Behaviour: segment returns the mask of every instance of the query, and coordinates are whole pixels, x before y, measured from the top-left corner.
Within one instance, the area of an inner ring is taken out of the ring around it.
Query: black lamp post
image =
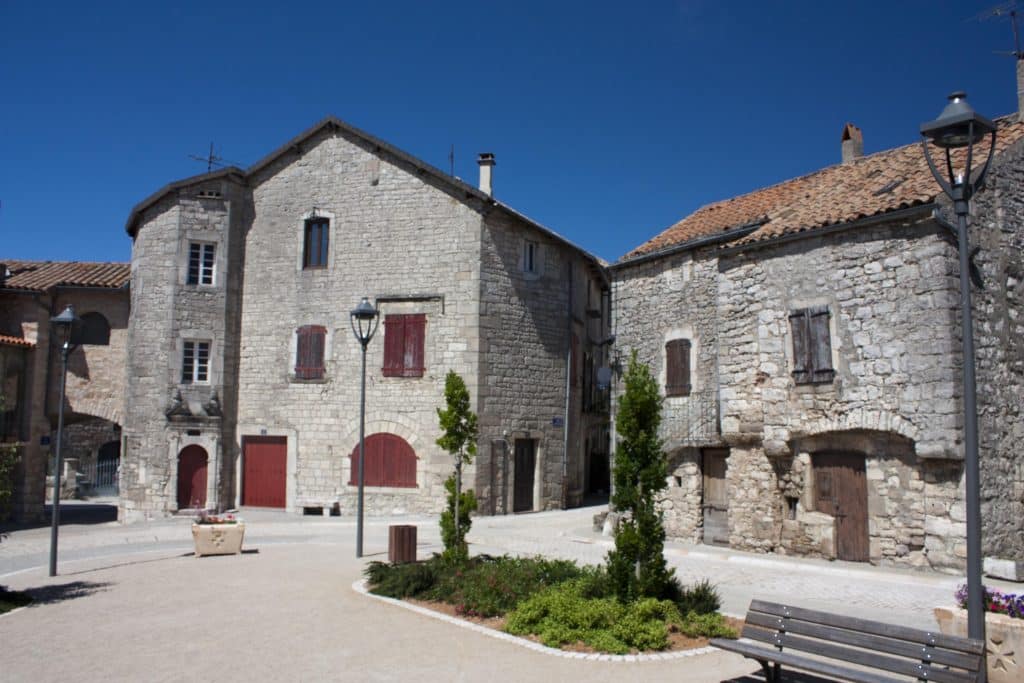
[[[980,466],[978,448],[975,361],[969,271],[968,220],[970,199],[982,182],[992,159],[996,138],[995,126],[990,120],[977,114],[967,102],[965,92],[954,92],[949,97],[950,102],[936,120],[921,125],[922,144],[927,162],[936,180],[946,195],[952,200],[957,218],[957,233],[959,254],[963,361],[964,429],[966,505],[968,637],[984,641],[985,635],[983,592],[981,578]],[[982,142],[987,134],[991,139],[987,158],[972,178],[972,166],[975,144]],[[937,169],[929,151],[929,142],[945,150],[945,176]],[[952,150],[966,148],[965,165],[961,173],[955,172]]]
[[[73,306],[68,305],[60,314],[50,319],[52,334],[51,340],[55,339],[60,343],[61,363],[62,363],[58,411],[58,422],[55,452],[54,478],[49,566],[49,576],[57,576],[57,556],[58,530],[60,518],[60,500],[62,457],[62,439],[67,367],[69,353],[72,348],[71,338],[81,320],[74,313]]]
[[[358,489],[356,555],[360,559],[363,554],[364,489],[365,432],[366,360],[367,347],[377,328],[378,320],[378,312],[365,296],[358,306],[350,312],[350,321],[353,333],[361,345],[362,349],[362,361],[360,407],[359,452],[358,467]]]

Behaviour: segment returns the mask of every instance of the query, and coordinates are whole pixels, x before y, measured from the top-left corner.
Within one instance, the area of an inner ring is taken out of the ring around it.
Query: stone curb
[[[542,644],[499,631],[400,600],[370,593],[365,580],[358,580],[352,584],[352,589],[356,592],[376,600],[393,605],[500,640],[507,642],[547,655],[580,660],[616,662],[642,662],[681,659],[715,652],[719,649],[711,646],[688,650],[651,654],[627,655],[616,655],[597,653],[569,652],[549,647]]]

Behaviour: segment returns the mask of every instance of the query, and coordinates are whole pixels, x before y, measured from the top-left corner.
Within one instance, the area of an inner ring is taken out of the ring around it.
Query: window
[[[75,343],[89,345],[109,345],[110,333],[110,326],[106,318],[101,314],[97,312],[90,312],[81,316],[81,324],[76,335]]]
[[[523,257],[523,272],[533,274],[539,273],[539,244],[528,240],[524,242]]]
[[[402,437],[388,433],[377,433],[365,437],[364,456],[365,466],[364,485],[409,488],[417,488],[416,475],[417,456],[411,446]],[[351,473],[349,485],[358,485],[359,473],[359,447],[358,442],[350,455]]]
[[[184,342],[183,349],[182,376],[181,382],[185,384],[198,383],[205,383],[209,381],[210,342],[189,340]]]
[[[303,269],[326,268],[329,242],[329,218],[316,217],[305,220],[304,238]]]
[[[193,284],[210,285],[214,284],[215,250],[215,244],[192,242],[189,246],[189,256],[187,280],[187,284]]]
[[[297,329],[297,342],[295,366],[295,378],[300,379],[322,379],[325,373],[324,366],[324,360],[326,329],[321,326],[307,325]]]
[[[794,363],[793,376],[797,384],[829,383],[834,379],[834,369],[832,368],[829,323],[829,310],[827,306],[808,308],[795,311],[789,314],[793,340],[793,357]]]
[[[422,314],[392,314],[385,316],[384,364],[383,375],[389,377],[422,377],[424,373],[424,347],[426,316]]]
[[[690,360],[691,342],[687,339],[675,339],[666,343],[665,349],[666,367],[666,396],[689,396],[691,392],[691,367]]]

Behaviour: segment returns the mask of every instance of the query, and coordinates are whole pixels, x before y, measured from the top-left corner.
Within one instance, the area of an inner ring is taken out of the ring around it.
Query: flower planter
[[[193,523],[192,528],[196,557],[211,555],[240,554],[241,550],[245,528],[244,523],[226,524],[201,524]]]
[[[1002,614],[987,612],[985,616],[985,627],[988,679],[989,683],[1018,683],[1024,679],[1024,619],[1013,618]],[[935,608],[934,613],[943,634],[967,637],[967,611],[959,608]]]

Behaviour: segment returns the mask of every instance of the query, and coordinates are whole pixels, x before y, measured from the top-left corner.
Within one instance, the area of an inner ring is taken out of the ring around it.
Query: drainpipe
[[[573,300],[574,294],[573,265],[570,259],[568,263],[568,290],[566,376],[565,403],[563,426],[564,434],[562,464],[562,495],[561,506],[563,510],[568,508],[568,456],[570,437],[570,415],[572,380],[572,365],[573,361],[572,346],[573,324]]]

